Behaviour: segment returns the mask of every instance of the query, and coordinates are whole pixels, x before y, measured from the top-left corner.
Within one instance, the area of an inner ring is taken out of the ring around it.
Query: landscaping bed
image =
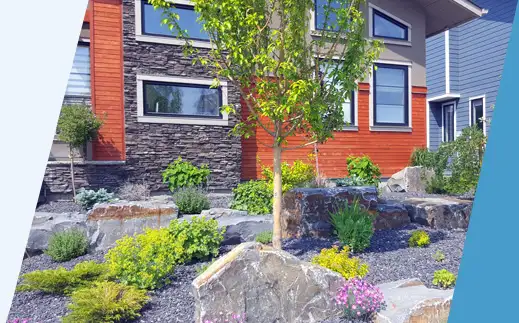
[[[427,287],[433,287],[432,282],[434,271],[444,268],[456,274],[461,258],[465,236],[465,231],[449,231],[433,230],[413,224],[400,229],[376,231],[371,241],[371,246],[362,253],[354,254],[369,264],[369,273],[365,278],[370,282],[377,284],[408,278],[419,278]],[[175,277],[171,283],[161,289],[150,292],[151,300],[142,311],[142,316],[136,322],[193,322],[194,307],[194,299],[191,295],[192,289],[191,283],[197,275],[196,269],[203,263],[195,263],[178,266],[175,271]],[[37,292],[17,292],[14,298],[8,319],[23,318],[31,318],[31,322],[60,322],[59,317],[67,313],[66,305],[69,298],[64,296],[47,295]],[[309,260],[320,252],[321,248],[329,248],[338,242],[333,239],[289,239],[284,242],[284,250],[303,260]],[[35,256],[24,260],[21,269],[21,274],[36,270],[56,268],[62,266],[70,270],[77,263],[87,260],[103,261],[104,253],[98,252],[83,256],[67,262],[61,263],[54,262],[46,255]],[[408,240],[413,230],[421,229],[429,232],[431,243],[427,248],[408,248]],[[445,260],[439,262],[433,257],[439,249],[445,256]],[[221,248],[220,256],[229,251],[234,246],[226,246]]]

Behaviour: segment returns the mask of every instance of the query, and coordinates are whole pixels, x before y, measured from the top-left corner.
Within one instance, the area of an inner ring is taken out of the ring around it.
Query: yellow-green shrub
[[[105,256],[108,265],[112,273],[123,283],[137,286],[142,289],[154,289],[159,287],[168,282],[169,277],[173,272],[184,252],[183,245],[173,240],[167,228],[160,229],[147,229],[143,234],[139,234],[133,237],[127,236],[120,239],[116,242],[116,246],[110,250]]]
[[[438,286],[442,288],[448,288],[454,285],[456,281],[457,277],[452,273],[445,269],[441,269],[443,270],[439,270],[434,273],[433,281],[433,285]]]
[[[362,262],[359,258],[355,257],[350,258],[350,251],[349,247],[345,246],[340,251],[338,246],[335,246],[329,249],[322,249],[319,255],[314,256],[311,262],[329,269],[342,275],[346,279],[350,279],[356,277],[362,278],[368,273],[369,269],[368,265]]]
[[[91,285],[94,282],[112,279],[107,264],[99,264],[92,261],[88,261],[77,264],[72,270],[68,270],[63,267],[58,267],[57,269],[45,270],[38,270],[22,275],[22,282],[17,288],[18,291],[40,291],[45,293],[58,294],[69,294],[76,289]]]
[[[282,163],[282,180],[283,182],[282,187],[283,193],[284,193],[295,187],[308,183],[315,179],[316,175],[315,169],[313,165],[305,163],[300,160],[295,160],[292,165],[286,162]],[[262,174],[265,179],[270,186],[272,192],[273,188],[273,177],[274,177],[272,169],[262,165]]]
[[[420,230],[416,231],[414,231],[409,239],[408,243],[410,247],[424,247],[429,245],[430,243],[430,238],[426,231]]]
[[[72,312],[63,318],[63,323],[86,323],[101,322],[105,323],[126,322],[137,318],[140,316],[139,312],[149,299],[145,291],[129,286],[112,282],[99,282],[90,287],[80,289],[72,293],[71,298],[72,302],[67,306]]]

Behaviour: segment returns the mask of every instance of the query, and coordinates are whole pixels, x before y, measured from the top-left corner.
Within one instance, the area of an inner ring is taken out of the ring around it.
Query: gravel
[[[36,209],[37,212],[61,213],[68,213],[81,212],[83,211],[81,207],[74,202],[72,201],[51,201],[51,202],[39,205]]]
[[[461,195],[449,195],[433,194],[413,192],[382,192],[379,197],[384,200],[389,200],[402,201],[409,198],[442,198],[449,197],[454,198],[467,199],[471,200],[475,197],[469,193]]]
[[[444,268],[456,274],[461,258],[465,235],[465,231],[448,231],[434,230],[416,225],[411,225],[402,229],[375,231],[370,248],[364,252],[356,255],[369,264],[369,272],[366,279],[372,283],[377,284],[408,278],[419,278],[429,287],[434,287],[431,282],[435,271]],[[202,264],[193,264],[177,267],[174,280],[171,284],[160,290],[152,292],[152,301],[142,310],[142,317],[136,322],[179,322],[188,323],[193,322],[194,300],[191,294],[191,282],[197,276],[196,269]],[[59,317],[66,314],[67,297],[63,297],[32,292],[15,293],[9,319],[20,318],[31,318],[35,322],[59,322]],[[338,242],[330,239],[313,239],[308,238],[288,240],[284,242],[284,249],[303,260],[309,260],[323,248],[328,248]],[[67,268],[71,268],[80,261],[93,260],[102,261],[103,253],[95,253],[61,264],[54,263],[47,255],[36,256],[24,260],[21,269],[21,274],[35,270],[55,268],[61,265]],[[415,229],[422,229],[429,232],[431,239],[431,246],[424,248],[408,248],[407,241],[411,234]],[[445,254],[445,260],[441,263],[436,262],[432,256],[439,250]],[[232,247],[225,247],[220,251],[226,254]],[[335,323],[346,322],[340,320],[331,320],[326,323]]]

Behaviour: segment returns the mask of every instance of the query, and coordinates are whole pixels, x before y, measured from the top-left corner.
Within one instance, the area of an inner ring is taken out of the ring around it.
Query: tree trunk
[[[282,150],[280,146],[276,145],[274,149],[273,171],[274,175],[273,206],[273,234],[272,243],[274,248],[278,249],[282,249],[281,232],[281,217],[282,195],[282,190],[281,155]]]
[[[74,169],[74,159],[73,150],[70,146],[69,150],[70,166],[71,178],[72,188],[74,200],[75,200],[76,196],[75,184]]]
[[[315,167],[316,173],[316,183],[319,184],[321,179],[320,176],[319,164],[318,153],[318,144],[316,143],[315,142],[314,147],[315,162],[316,168]]]

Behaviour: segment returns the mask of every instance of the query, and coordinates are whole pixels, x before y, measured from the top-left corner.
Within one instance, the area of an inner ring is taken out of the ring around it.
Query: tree
[[[281,249],[281,222],[282,184],[281,171],[282,151],[324,142],[333,136],[333,131],[343,127],[342,104],[349,98],[356,85],[356,81],[365,79],[369,74],[371,67],[380,54],[381,46],[380,41],[370,41],[365,38],[363,14],[361,10],[365,3],[361,0],[329,0],[318,8],[318,23],[322,30],[317,37],[310,35],[311,13],[314,8],[314,0],[193,0],[194,8],[212,44],[212,50],[199,50],[192,47],[186,31],[178,26],[179,14],[167,9],[175,6],[167,0],[150,0],[156,9],[163,10],[163,23],[186,40],[185,54],[194,57],[194,63],[205,65],[215,78],[212,86],[217,87],[224,78],[238,88],[249,115],[233,128],[233,133],[248,138],[253,135],[256,128],[261,128],[272,137],[272,142],[261,143],[273,149],[274,194],[273,207],[274,224],[273,233],[273,246]],[[305,144],[294,146],[288,145],[288,139],[295,136],[305,138]],[[225,106],[221,109],[227,113],[237,113],[234,106]]]
[[[83,149],[88,142],[96,138],[99,130],[103,123],[103,121],[96,117],[89,106],[81,105],[62,106],[57,128],[58,139],[68,144],[69,148],[70,167],[73,195],[75,199],[76,195],[74,173],[74,152],[80,149]]]

